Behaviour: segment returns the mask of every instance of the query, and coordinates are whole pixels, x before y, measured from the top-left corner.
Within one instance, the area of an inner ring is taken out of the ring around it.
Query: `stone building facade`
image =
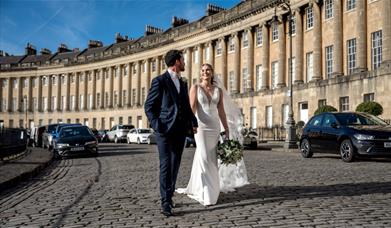
[[[34,46],[28,44],[24,56],[9,56],[2,53],[0,60],[0,123],[7,127],[31,126],[59,122],[79,122],[98,129],[107,129],[117,123],[132,124],[138,127],[148,127],[143,105],[149,89],[151,79],[165,71],[164,54],[171,49],[184,50],[186,68],[182,75],[186,78],[189,87],[198,81],[200,65],[207,62],[214,66],[216,76],[221,78],[237,104],[242,108],[245,122],[251,127],[270,127],[274,125],[284,125],[288,115],[290,73],[289,69],[292,64],[293,111],[296,122],[300,120],[307,121],[318,107],[325,104],[332,105],[341,111],[354,110],[357,105],[365,100],[374,100],[384,107],[383,119],[391,119],[391,103],[388,99],[391,82],[391,4],[390,0],[290,0],[290,11],[282,6],[284,0],[245,0],[228,10],[209,4],[205,16],[193,22],[173,16],[172,26],[166,30],[147,25],[144,37],[134,40],[117,34],[116,42],[107,46],[98,41],[91,41],[85,50],[70,50],[62,44],[55,53],[43,48],[38,55]],[[291,37],[288,23],[290,14],[293,19]]]

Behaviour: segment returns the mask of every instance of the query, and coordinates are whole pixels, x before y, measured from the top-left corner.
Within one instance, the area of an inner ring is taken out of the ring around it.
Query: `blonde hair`
[[[214,81],[214,69],[212,65],[208,63],[203,63],[201,66],[201,68],[205,66],[209,67],[210,68],[212,72],[211,82],[213,85]],[[201,82],[201,79],[200,80]]]

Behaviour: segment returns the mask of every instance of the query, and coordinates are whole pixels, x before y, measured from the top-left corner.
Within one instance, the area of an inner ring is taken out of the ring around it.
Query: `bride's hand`
[[[227,128],[225,131],[225,139],[229,139],[229,131]]]

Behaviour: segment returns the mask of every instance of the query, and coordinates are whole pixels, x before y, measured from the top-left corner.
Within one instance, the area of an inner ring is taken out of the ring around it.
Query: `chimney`
[[[31,45],[33,44],[27,43],[27,45],[25,49],[25,55],[36,55],[37,52],[35,46]]]
[[[212,4],[208,4],[207,6],[206,15],[209,16],[210,16],[219,12],[222,11],[226,10],[226,9]]]
[[[118,43],[123,42],[128,40],[128,36],[124,36],[124,38],[120,33],[116,33],[115,42]]]
[[[172,22],[171,24],[172,28],[173,28],[186,24],[190,23],[189,22],[187,19],[179,18],[175,16],[172,18]]]
[[[93,48],[102,47],[103,45],[104,44],[100,41],[96,40],[89,40],[88,47],[89,48]]]
[[[66,44],[61,43],[57,50],[57,52],[62,53],[66,52],[70,52],[72,50],[68,49],[68,48]]]
[[[146,28],[144,36],[152,35],[153,34],[162,33],[163,31],[163,29],[162,29],[148,25],[146,25]]]
[[[40,52],[41,55],[51,55],[52,54],[50,50],[46,48],[42,48]]]

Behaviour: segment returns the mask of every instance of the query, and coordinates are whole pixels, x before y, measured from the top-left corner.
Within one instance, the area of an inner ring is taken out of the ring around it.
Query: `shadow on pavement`
[[[121,151],[101,152],[101,149],[98,154],[98,157],[103,157],[116,156],[133,155],[149,153],[148,151],[131,151],[127,150],[126,152]]]
[[[196,213],[243,206],[282,202],[288,200],[307,199],[327,197],[350,196],[358,196],[370,194],[387,194],[391,193],[391,182],[364,182],[362,183],[351,183],[320,186],[260,186],[256,184],[251,184],[237,189],[237,191],[229,193],[220,193],[219,199],[217,205],[202,208],[180,211],[176,214],[180,215],[183,214]]]

